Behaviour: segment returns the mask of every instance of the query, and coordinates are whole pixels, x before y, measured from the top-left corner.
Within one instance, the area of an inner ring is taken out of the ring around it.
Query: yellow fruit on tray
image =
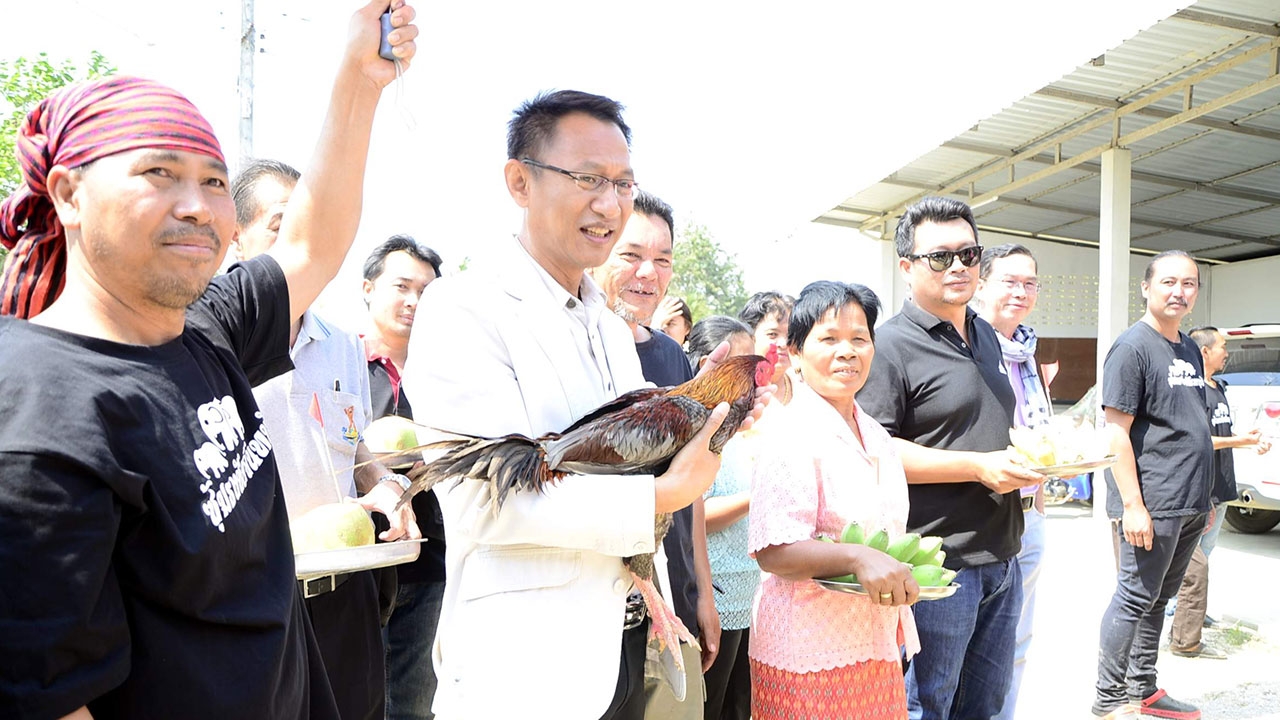
[[[367,448],[371,451],[377,453],[388,453],[407,450],[419,445],[417,432],[418,426],[408,419],[393,415],[377,419],[365,428],[362,438]]]
[[[1031,467],[1046,467],[1102,458],[1108,451],[1105,435],[1086,427],[1077,427],[1066,418],[1055,417],[1049,423],[1032,428],[1011,428],[1010,433],[1011,448],[1026,459]]]
[[[302,553],[372,545],[375,541],[375,528],[367,511],[358,504],[344,502],[324,504],[316,507],[291,522],[291,531],[295,553]]]

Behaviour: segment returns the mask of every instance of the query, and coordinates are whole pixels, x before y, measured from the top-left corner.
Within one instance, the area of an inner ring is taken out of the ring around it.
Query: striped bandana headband
[[[56,164],[75,169],[104,157],[136,149],[149,148],[194,152],[224,161],[221,149],[209,123],[187,99],[175,91],[154,81],[128,76],[114,76],[62,88],[45,99],[29,113],[17,137],[17,156],[24,182],[14,194],[0,202],[0,242],[12,251],[0,283],[0,314],[31,318],[46,309],[61,292],[66,272],[66,237],[46,187],[48,173]]]

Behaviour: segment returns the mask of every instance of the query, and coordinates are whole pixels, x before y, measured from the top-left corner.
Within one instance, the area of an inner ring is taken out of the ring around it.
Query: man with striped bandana
[[[413,12],[402,0],[375,0],[354,14],[318,148],[290,203],[273,250],[212,279],[227,249],[235,221],[225,162],[207,120],[179,93],[152,81],[118,76],[67,88],[46,99],[29,115],[18,140],[25,185],[0,206],[0,237],[15,250],[2,283],[0,342],[0,631],[7,660],[0,667],[0,716],[20,718],[335,718],[337,714],[295,582],[292,547],[271,445],[249,386],[288,369],[289,328],[336,273],[355,235],[374,109],[383,87],[396,77],[395,65],[379,57],[379,16],[393,4],[391,41],[404,64],[415,55]]]

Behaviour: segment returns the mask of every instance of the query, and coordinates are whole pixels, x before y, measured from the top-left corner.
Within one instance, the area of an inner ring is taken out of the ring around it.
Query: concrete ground
[[[1205,720],[1280,720],[1280,535],[1280,527],[1262,535],[1240,535],[1225,525],[1210,560],[1209,614],[1220,621],[1219,627],[1205,631],[1204,639],[1228,653],[1227,659],[1191,659],[1176,657],[1163,648],[1157,664],[1161,686],[1174,697],[1200,706]],[[1034,634],[1017,711],[1018,720],[1054,719],[1087,720],[1094,717],[1089,709],[1093,699],[1100,620],[1114,589],[1114,561],[1107,521],[1093,517],[1090,509],[1074,503],[1048,509],[1045,561],[1039,585]],[[1165,628],[1165,645],[1168,637],[1169,617]]]

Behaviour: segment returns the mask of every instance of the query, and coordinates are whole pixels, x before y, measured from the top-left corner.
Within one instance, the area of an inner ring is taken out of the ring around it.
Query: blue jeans
[[[1129,701],[1140,701],[1157,691],[1156,662],[1167,602],[1178,593],[1185,572],[1205,526],[1207,514],[1151,519],[1154,537],[1151,550],[1136,548],[1120,537],[1120,565],[1115,593],[1102,619],[1098,660],[1097,694],[1093,708],[1094,714],[1101,715]],[[1122,524],[1116,523],[1113,531],[1123,534]]]
[[[905,678],[908,703],[908,715],[911,720],[972,720],[993,718],[999,713],[1010,687],[1017,627],[1022,604],[1022,578],[1017,558],[960,570],[954,581],[962,587],[948,599],[919,602],[913,607],[922,650],[912,659]]]
[[[1214,509],[1214,522],[1206,534],[1201,537],[1200,543],[1201,549],[1207,558],[1216,546],[1219,534],[1225,518],[1225,513],[1228,506],[1224,503],[1216,505]]]
[[[1017,698],[1026,664],[1026,656],[1032,637],[1035,602],[1035,591],[1040,575],[1045,543],[1045,515],[1033,508],[1024,512],[1025,529],[1021,539],[1022,548],[1017,557],[1022,579],[1023,599],[1016,632],[1016,639],[1010,688],[1005,700],[1003,708],[997,716],[998,720],[1013,720]]]
[[[387,704],[386,719],[391,720],[430,720],[434,718],[431,707],[437,683],[432,657],[432,649],[440,614],[445,585],[444,581],[400,584],[390,620],[383,631],[386,640]]]

